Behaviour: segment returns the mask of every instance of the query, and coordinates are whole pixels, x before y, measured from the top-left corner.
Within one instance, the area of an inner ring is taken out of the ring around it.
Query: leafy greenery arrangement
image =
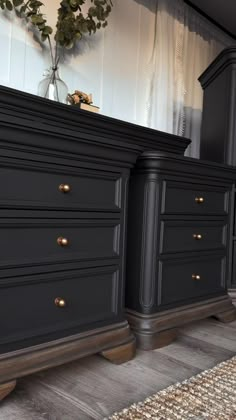
[[[86,15],[82,11],[82,6],[88,1],[86,0],[62,0],[58,9],[58,16],[56,26],[56,31],[54,37],[56,43],[55,56],[53,56],[52,45],[50,36],[53,34],[53,28],[47,24],[47,19],[40,9],[43,4],[40,0],[0,0],[0,6],[2,10],[15,11],[18,17],[23,18],[34,26],[40,31],[42,41],[47,41],[48,39],[53,65],[56,69],[59,61],[59,48],[58,47],[70,49],[74,47],[77,41],[81,39],[83,35],[89,33],[90,35],[99,29],[107,27],[107,19],[112,9],[112,0],[89,0],[91,4]]]

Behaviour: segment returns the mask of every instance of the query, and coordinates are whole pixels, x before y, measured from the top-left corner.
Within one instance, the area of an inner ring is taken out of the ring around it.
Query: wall
[[[60,72],[61,76],[68,86],[70,92],[78,89],[93,94],[94,104],[100,106],[102,113],[124,120],[146,125],[147,117],[146,99],[148,80],[147,73],[150,56],[152,52],[148,46],[153,44],[149,40],[153,38],[155,16],[150,7],[155,7],[156,0],[131,0],[113,0],[114,7],[109,19],[109,23],[107,28],[90,37],[88,36],[84,42],[79,43],[77,52],[68,56],[65,64],[61,65]],[[0,49],[1,53],[0,84],[31,93],[36,94],[38,82],[42,79],[43,71],[50,66],[48,50],[43,49],[35,39],[32,32],[21,19],[15,18],[13,14],[0,11]],[[60,0],[44,0],[45,12],[49,25],[54,25],[56,20],[56,11],[59,5]]]

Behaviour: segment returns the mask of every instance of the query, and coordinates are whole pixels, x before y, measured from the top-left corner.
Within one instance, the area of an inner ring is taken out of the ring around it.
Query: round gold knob
[[[195,280],[200,280],[201,278],[201,276],[196,274],[192,274],[192,279]]]
[[[202,239],[202,235],[200,234],[193,234],[193,238],[196,240],[201,240]]]
[[[60,184],[59,186],[59,190],[64,193],[68,193],[72,190],[71,189],[70,185],[66,184]]]
[[[68,246],[69,242],[67,238],[59,237],[58,236],[57,241],[58,245],[63,246]]]
[[[66,306],[66,302],[63,298],[57,297],[54,301],[55,305],[58,307],[62,308]]]
[[[202,197],[196,197],[195,200],[196,203],[200,204],[204,202],[204,198]]]

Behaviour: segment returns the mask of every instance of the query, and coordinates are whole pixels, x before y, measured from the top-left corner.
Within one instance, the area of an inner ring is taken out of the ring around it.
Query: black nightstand
[[[214,315],[223,321],[234,320],[236,312],[227,293],[228,264],[229,254],[228,239],[232,228],[231,197],[235,171],[230,166],[211,163],[199,160],[154,152],[145,152],[139,159],[131,177],[129,202],[126,298],[127,318],[136,336],[139,347],[146,349],[156,348],[171,342],[176,335],[176,327],[190,321]]]

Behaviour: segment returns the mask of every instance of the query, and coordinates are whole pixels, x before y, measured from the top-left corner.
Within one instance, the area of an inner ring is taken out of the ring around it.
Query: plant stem
[[[50,52],[52,63],[52,68],[55,68],[56,66],[56,56],[54,59],[53,53],[51,40],[49,34],[48,36],[48,40],[49,44]]]

